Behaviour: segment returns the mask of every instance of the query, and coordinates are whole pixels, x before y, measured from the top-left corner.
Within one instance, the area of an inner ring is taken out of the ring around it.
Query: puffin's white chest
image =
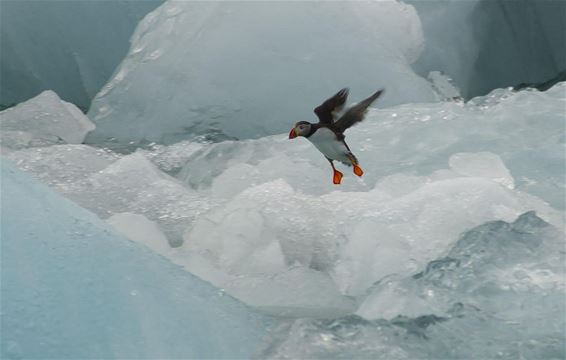
[[[339,161],[348,163],[350,162],[347,156],[350,152],[346,147],[345,144],[337,139],[335,134],[330,130],[326,128],[319,128],[315,133],[311,135],[308,139],[318,150],[328,158]]]

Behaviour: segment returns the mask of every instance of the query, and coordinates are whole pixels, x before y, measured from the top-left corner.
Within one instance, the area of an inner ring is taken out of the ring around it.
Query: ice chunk
[[[473,176],[489,178],[511,189],[515,187],[513,179],[508,170],[503,163],[498,155],[486,152],[480,153],[458,153],[451,156],[449,160],[449,164],[452,170],[464,176]]]
[[[118,213],[107,219],[107,222],[119,233],[133,241],[145,245],[154,251],[159,254],[168,254],[171,250],[171,248],[166,237],[161,231],[159,227],[156,223],[149,220],[144,216],[142,215],[130,213]]]
[[[290,125],[299,120],[314,120],[313,108],[342,87],[350,86],[352,100],[358,101],[380,88],[388,89],[377,106],[388,106],[400,103],[434,101],[434,91],[426,80],[414,74],[409,65],[419,56],[423,43],[419,19],[412,7],[397,1],[363,2],[190,2],[168,1],[149,15],[141,22],[132,38],[132,45],[129,53],[110,80],[94,99],[89,115],[97,125],[97,130],[88,139],[92,142],[101,142],[110,137],[125,141],[145,140],[172,143],[188,137],[214,132],[217,138],[253,138],[287,131]]]
[[[430,262],[425,270],[406,278],[390,277],[378,283],[359,309],[357,314],[367,317],[350,316],[332,320],[319,320],[301,319],[280,327],[272,334],[273,344],[261,353],[261,358],[279,358],[283,356],[295,358],[382,358],[392,359],[437,358],[493,358],[512,359],[522,356],[530,358],[564,358],[566,306],[563,300],[565,281],[564,233],[545,222],[532,212],[527,212],[511,223],[499,221],[486,223],[466,232],[445,256]]]
[[[66,1],[62,2],[26,1],[9,1],[2,4],[2,11],[0,15],[0,32],[2,36],[2,49],[0,53],[0,103],[5,105],[22,102],[44,90],[53,89],[64,99],[78,105],[84,109],[88,109],[91,100],[111,75],[116,67],[127,52],[130,38],[139,20],[163,1],[157,0],[134,1],[126,0],[109,2],[89,1]]]
[[[432,83],[434,88],[440,97],[444,100],[448,100],[461,101],[462,97],[459,89],[455,86],[450,78],[438,71],[432,71],[428,74],[428,78]]]
[[[110,228],[91,213],[66,200],[17,170],[4,159],[2,163],[2,224],[1,228],[2,250],[2,342],[0,353],[2,358],[212,358],[249,358],[255,353],[267,331],[269,319],[255,314],[248,308],[206,283],[172,265],[168,261],[112,232]]]
[[[45,91],[36,97],[0,113],[0,125],[2,129],[2,145],[14,148],[21,148],[33,146],[42,146],[61,142],[75,144],[82,143],[87,133],[96,127],[75,105],[63,101],[52,91]]]
[[[186,227],[190,225],[195,218],[210,208],[211,203],[201,195],[184,186],[175,179],[162,172],[139,152],[123,157],[109,166],[86,179],[82,189],[73,194],[72,198],[80,204],[94,211],[102,217],[107,217],[119,212],[130,212],[141,214],[160,225],[172,244],[178,246],[181,242],[181,235]]]

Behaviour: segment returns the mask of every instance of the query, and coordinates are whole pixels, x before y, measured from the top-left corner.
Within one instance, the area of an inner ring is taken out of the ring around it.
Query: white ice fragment
[[[0,113],[0,125],[2,129],[2,142],[4,146],[19,148],[34,146],[42,146],[59,143],[79,144],[83,142],[87,133],[95,129],[95,125],[74,105],[63,101],[52,91],[45,91],[36,97]]]

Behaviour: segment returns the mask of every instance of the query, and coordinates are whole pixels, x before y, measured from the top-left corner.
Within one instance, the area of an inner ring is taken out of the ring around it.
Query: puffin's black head
[[[289,134],[289,139],[292,139],[298,136],[305,136],[310,133],[312,124],[306,121],[300,121],[295,124],[295,125],[291,130]]]

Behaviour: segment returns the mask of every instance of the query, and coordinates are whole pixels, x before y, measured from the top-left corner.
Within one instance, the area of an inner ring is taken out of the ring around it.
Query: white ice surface
[[[2,338],[0,354],[3,359],[40,358],[64,359],[91,358],[212,358],[250,358],[257,350],[266,332],[270,320],[253,313],[250,309],[147,249],[118,236],[103,222],[90,212],[65,199],[18,170],[6,160],[2,160],[2,224],[1,228],[2,254],[1,270],[2,278]]]
[[[52,91],[45,91],[37,96],[16,106],[0,112],[0,122],[2,146],[16,149],[34,146],[42,146],[60,143],[78,144],[83,142],[87,133],[95,129],[95,125],[73,104],[63,101]]]
[[[96,96],[88,115],[99,127],[88,139],[92,142],[101,142],[108,138],[116,138],[121,141],[146,139],[152,141],[172,143],[187,137],[214,132],[216,137],[253,138],[283,132],[295,121],[314,119],[313,108],[342,87],[351,87],[351,101],[358,101],[380,88],[387,89],[378,106],[390,106],[398,103],[432,101],[435,97],[431,85],[412,71],[409,64],[417,59],[424,44],[419,19],[412,7],[400,2],[387,0],[378,2],[216,2],[168,1],[150,14],[140,23],[133,36],[130,51],[112,78]]]

